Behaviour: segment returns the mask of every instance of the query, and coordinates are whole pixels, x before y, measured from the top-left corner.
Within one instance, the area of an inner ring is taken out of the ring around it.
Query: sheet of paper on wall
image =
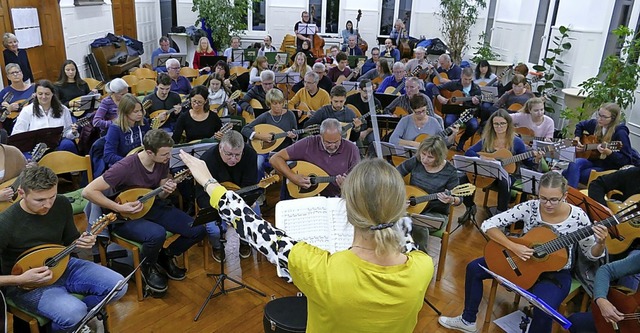
[[[21,48],[30,48],[40,46],[42,45],[41,33],[39,28],[29,28],[25,29],[19,29],[15,31],[15,34],[20,44],[19,44]]]
[[[40,27],[37,8],[12,8],[11,11],[12,20],[14,29],[18,30],[19,29],[36,27]]]
[[[276,227],[285,231],[287,235],[297,240],[303,241],[333,253],[347,249],[352,245],[354,229],[352,225],[347,222],[346,209],[344,200],[337,198],[312,197],[292,200],[282,200],[276,204],[275,223]]]

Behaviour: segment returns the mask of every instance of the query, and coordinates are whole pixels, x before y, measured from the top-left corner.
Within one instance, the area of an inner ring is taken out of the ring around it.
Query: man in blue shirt
[[[167,36],[162,36],[159,41],[160,47],[152,52],[152,56],[151,60],[154,70],[161,72],[167,72],[166,65],[156,66],[156,59],[160,54],[177,53],[175,49],[170,47],[170,42]]]
[[[369,71],[376,68],[376,65],[379,59],[380,55],[380,51],[378,47],[373,47],[371,51],[371,58],[368,59],[365,63],[362,68],[361,73],[363,75]]]

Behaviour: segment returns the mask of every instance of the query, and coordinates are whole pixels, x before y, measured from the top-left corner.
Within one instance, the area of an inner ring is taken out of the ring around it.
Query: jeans
[[[568,319],[572,324],[570,328],[569,327],[569,332],[574,333],[597,333],[593,316],[591,312],[577,312],[568,317]]]
[[[483,293],[483,280],[490,279],[491,275],[482,269],[480,265],[487,267],[484,257],[480,257],[470,262],[467,266],[465,280],[465,305],[462,317],[464,320],[472,323],[476,322],[476,318]],[[534,285],[529,291],[544,301],[553,308],[557,309],[569,292],[571,284],[571,276],[568,270],[562,270],[557,272],[545,273],[543,279],[539,280]],[[551,332],[552,322],[552,318],[547,315],[535,307],[533,314],[530,327],[528,332]],[[488,312],[493,309],[487,309]]]
[[[579,183],[587,184],[591,170],[602,171],[605,169],[592,161],[584,158],[576,158],[574,162],[569,163],[568,168],[563,171],[563,176],[567,179],[568,185],[572,187],[577,188]]]
[[[465,142],[475,134],[478,129],[478,125],[477,120],[474,116],[470,120],[465,123],[466,127],[463,134],[461,136],[460,140],[458,144],[458,148],[461,149],[463,148]],[[444,127],[446,128],[452,125],[459,117],[459,115],[453,114],[446,114],[444,121]]]
[[[122,223],[114,224],[112,231],[117,233],[121,237],[142,243],[142,253],[146,260],[147,264],[157,263],[158,253],[162,248],[166,237],[165,230],[181,236],[167,247],[168,254],[173,256],[182,254],[193,245],[203,239],[206,231],[203,225],[192,227],[193,219],[188,215],[182,211],[168,204],[163,200],[157,198],[150,210],[143,218]]]
[[[257,157],[257,163],[258,173],[257,171],[258,179],[255,181],[260,181],[265,175],[265,169],[267,168],[271,168],[271,166],[269,162],[269,155],[268,153],[266,154],[258,154]]]
[[[51,320],[51,324],[53,332],[64,332],[73,329],[77,324],[88,312],[92,308],[100,302],[119,281],[123,280],[123,276],[110,269],[88,261],[72,257],[63,275],[54,284],[28,291],[13,287],[7,288],[7,297],[11,298],[18,306],[30,312],[38,314]],[[126,294],[127,288],[126,283],[121,290],[117,292],[112,301],[116,301]],[[75,293],[85,295],[84,299],[81,300],[70,294]]]
[[[67,151],[76,154],[78,154],[78,150],[75,142],[76,141],[65,138],[63,138],[56,149],[56,151]]]

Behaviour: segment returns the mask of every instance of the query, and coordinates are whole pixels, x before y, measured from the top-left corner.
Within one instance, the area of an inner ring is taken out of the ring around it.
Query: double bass
[[[356,26],[357,45],[362,51],[364,55],[368,49],[368,43],[363,39],[361,37],[358,30],[359,24],[362,14],[361,8],[360,10],[359,8],[358,13],[356,20],[357,21]]]
[[[313,55],[317,58],[320,58],[324,56],[324,50],[325,42],[323,38],[319,36],[320,35],[316,32],[311,38],[311,51]],[[311,5],[310,16],[310,24],[314,24],[315,9],[315,5]]]

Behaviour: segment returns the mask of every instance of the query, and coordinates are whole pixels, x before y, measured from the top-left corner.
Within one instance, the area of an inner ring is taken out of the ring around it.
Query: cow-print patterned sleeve
[[[484,221],[481,226],[482,231],[485,232],[492,228],[503,228],[512,224],[518,221],[525,221],[524,232],[527,232],[531,227],[535,225],[538,219],[537,200],[531,200],[526,202],[521,203],[506,211],[495,215],[492,217]]]

